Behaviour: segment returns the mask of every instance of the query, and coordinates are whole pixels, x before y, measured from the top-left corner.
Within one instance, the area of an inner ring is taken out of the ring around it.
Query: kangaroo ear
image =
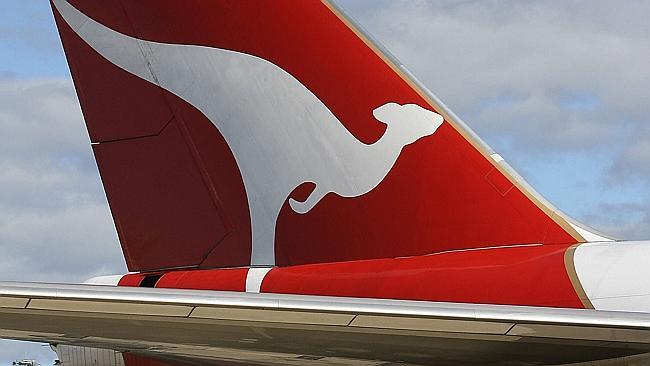
[[[395,113],[396,110],[402,107],[402,106],[398,104],[393,102],[389,102],[378,107],[373,110],[373,116],[379,121],[385,124],[389,124],[391,120],[391,116]]]

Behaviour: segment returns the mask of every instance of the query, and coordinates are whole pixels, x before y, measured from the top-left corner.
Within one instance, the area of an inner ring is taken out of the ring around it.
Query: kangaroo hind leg
[[[294,212],[301,214],[304,214],[310,211],[327,193],[326,191],[320,188],[320,185],[316,185],[316,187],[309,196],[304,202],[300,202],[293,199],[289,197],[289,203]]]

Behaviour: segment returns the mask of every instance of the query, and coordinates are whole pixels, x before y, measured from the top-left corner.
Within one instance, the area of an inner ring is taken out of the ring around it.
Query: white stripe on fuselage
[[[273,267],[253,267],[248,269],[246,280],[246,284],[245,291],[251,293],[260,293],[263,281],[267,274],[271,271]]]

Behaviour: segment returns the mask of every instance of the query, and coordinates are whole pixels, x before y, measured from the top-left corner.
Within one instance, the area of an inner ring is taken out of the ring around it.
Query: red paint
[[[353,297],[381,298],[432,301],[581,308],[583,306],[574,289],[566,270],[564,260],[567,245],[542,245],[536,246],[474,250],[405,258],[308,265],[272,269],[262,283],[262,292]]]
[[[118,286],[131,287],[139,287],[139,286],[141,282],[144,278],[146,274],[134,273],[132,274],[127,274],[122,277],[118,282]]]
[[[203,290],[226,291],[234,291],[241,292],[245,291],[246,279],[248,268],[234,268],[230,269],[208,270],[178,270],[161,273],[132,273],[124,275],[118,283],[118,286],[131,287],[139,287],[141,282],[147,275],[160,274],[161,276],[155,284],[156,288],[188,289]]]
[[[236,268],[234,269],[210,270],[202,270],[186,271],[182,270],[165,273],[156,284],[156,288],[194,289],[199,290],[232,291],[236,291],[241,292],[245,291],[246,279],[248,268]]]
[[[415,257],[304,265],[272,269],[262,281],[262,292],[269,293],[393,299],[428,301],[578,308],[583,307],[567,273],[564,260],[568,245],[539,245],[462,251]],[[205,290],[234,291],[244,291],[247,269],[225,269],[178,271],[168,272],[157,283],[156,287]],[[143,275],[131,274],[123,278],[119,286],[138,285]]]
[[[219,208],[218,214],[228,231],[227,235],[218,240],[210,239],[211,250],[202,257],[200,261],[192,262],[186,262],[183,266],[194,265],[204,268],[246,266],[250,264],[251,250],[251,233],[250,218],[247,199],[242,178],[236,162],[228,146],[222,136],[213,124],[197,110],[187,103],[168,93],[167,98],[176,117],[183,125],[186,130],[185,141],[188,147],[194,154],[194,162],[201,169],[203,182],[210,193],[212,203]],[[198,246],[184,240],[174,243],[174,249],[181,252],[196,251]],[[192,231],[179,231],[186,238],[194,238],[197,234]],[[189,192],[179,189],[174,194],[184,200]],[[160,253],[159,258],[164,259],[164,253]],[[175,177],[178,173],[172,173],[171,177]],[[197,211],[192,211],[195,216]]]
[[[66,54],[75,56],[67,58],[69,64],[90,137],[92,142],[99,142],[133,138],[158,134],[171,120],[172,114],[164,99],[161,89],[129,74],[106,61],[75,34],[57,14],[56,21]]]
[[[120,233],[120,239],[130,262],[138,264],[138,270],[155,270],[160,262],[156,257],[164,253],[166,266],[177,267],[200,262],[211,252],[215,245],[228,234],[226,225],[222,220],[190,152],[184,141],[178,126],[173,122],[158,136],[136,140],[127,140],[93,145],[93,150],[103,179],[104,187],[116,214],[114,218]],[[181,250],[179,244],[192,250]],[[186,193],[179,196],[178,191]]]
[[[404,148],[395,165],[381,184],[368,194],[355,198],[343,198],[330,193],[309,213],[301,215],[295,213],[285,204],[276,224],[276,262],[281,266],[419,255],[455,249],[528,243],[576,243],[575,239],[515,187],[482,155],[449,124],[445,123],[436,133]],[[286,70],[317,95],[358,139],[367,143],[376,142],[386,128],[372,117],[373,109],[388,102],[413,103],[433,110],[416,92],[320,1],[285,1],[195,0],[190,8],[177,0],[102,1],[100,6],[92,2],[73,0],[73,4],[97,20],[125,34],[159,42],[202,45],[238,51],[264,58]],[[105,167],[120,167],[128,157],[118,151],[98,158],[108,194],[130,269],[152,269],[176,266],[195,266],[205,268],[248,264],[250,253],[250,227],[243,185],[231,155],[218,133],[209,131],[206,119],[177,98],[162,93],[177,122],[181,120],[189,133],[182,135],[192,157],[159,155],[167,151],[181,152],[180,146],[161,140],[151,169],[170,171],[152,178],[137,175],[139,190],[131,190],[118,169],[110,170]],[[98,98],[104,111],[116,105],[114,93],[129,88],[128,93],[149,93],[150,88],[114,70],[107,72],[101,81],[114,84],[114,89],[105,89],[84,72],[72,67],[76,85],[85,94],[81,104],[91,105],[93,98]],[[76,41],[64,25],[59,24],[70,64],[84,61],[92,65],[104,63],[102,70],[111,68],[79,45],[67,46]],[[178,169],[201,175],[204,188],[194,179],[186,184],[169,185],[170,178],[186,179],[163,165],[169,157],[169,164],[185,164],[192,159],[199,172],[175,165]],[[89,130],[105,128],[108,134],[122,135],[121,129],[111,130],[109,121],[88,113]],[[128,111],[135,111],[133,105],[124,104]],[[146,105],[158,105],[156,100],[149,100]],[[153,199],[139,199],[140,194]],[[156,219],[141,218],[151,214]]]
[[[175,366],[186,365],[187,363],[174,362],[157,360],[158,359],[138,355],[128,352],[122,353],[124,361],[124,366]]]
[[[246,265],[250,264],[250,221],[243,183],[236,163],[225,141],[213,124],[190,105],[157,87],[130,74],[107,62],[76,35],[57,14],[56,19],[66,51],[71,66],[91,140],[100,144],[92,145],[129,270],[142,271],[166,268],[204,265],[210,267]]]

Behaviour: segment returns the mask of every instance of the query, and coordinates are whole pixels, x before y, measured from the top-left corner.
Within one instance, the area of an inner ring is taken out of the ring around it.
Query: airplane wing
[[[0,283],[0,338],[46,342],[61,346],[79,346],[107,349],[166,360],[235,364],[292,365],[315,365],[464,364],[558,364],[626,356],[650,351],[650,314],[590,310],[350,298],[189,290],[126,288],[105,286],[19,283]]]

